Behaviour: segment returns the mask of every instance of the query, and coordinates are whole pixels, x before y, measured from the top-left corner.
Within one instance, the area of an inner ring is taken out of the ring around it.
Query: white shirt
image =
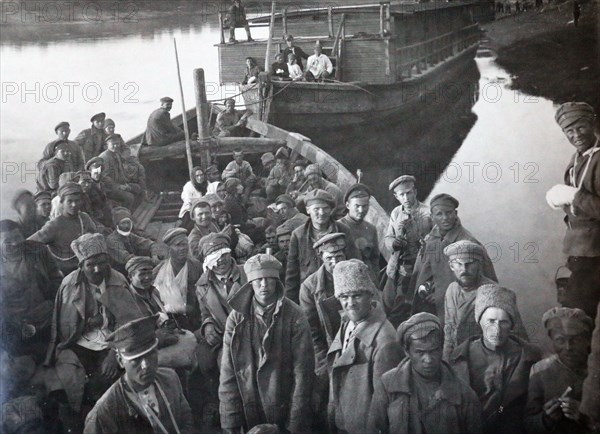
[[[330,75],[333,71],[333,66],[329,58],[323,54],[318,55],[320,56],[314,55],[309,56],[307,63],[307,70],[311,72],[315,78],[319,78],[326,70]]]
[[[76,343],[85,348],[94,351],[101,351],[107,348],[109,346],[106,342],[106,336],[110,333],[108,329],[108,320],[103,306],[99,302],[100,297],[105,291],[106,285],[104,280],[100,285],[96,285],[89,283],[91,292],[96,300],[98,311],[103,317],[103,323],[101,326],[85,331]]]
[[[288,69],[290,78],[294,79],[301,78],[303,75],[302,69],[300,67],[297,63],[295,64],[289,64],[288,62]]]

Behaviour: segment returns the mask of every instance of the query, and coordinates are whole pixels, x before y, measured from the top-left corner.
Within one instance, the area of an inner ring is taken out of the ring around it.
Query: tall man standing
[[[172,108],[173,99],[169,97],[164,97],[160,99],[161,106],[150,114],[147,123],[147,127],[143,141],[143,142],[149,146],[165,146],[177,140],[182,140],[184,136],[184,132],[173,124],[169,113]]]
[[[566,215],[567,228],[562,251],[568,256],[568,266],[572,273],[569,279],[564,306],[583,309],[593,319],[596,314],[596,307],[600,299],[600,235],[600,143],[595,112],[591,106],[582,102],[569,102],[560,106],[555,115],[555,119],[570,143],[575,147],[576,151],[567,167],[564,178],[566,185],[556,185],[547,192],[546,200],[553,209],[563,209]]]
[[[114,134],[106,138],[107,149],[98,156],[104,161],[103,172],[103,181],[106,188],[106,194],[108,198],[119,203],[132,211],[136,199],[128,182],[120,153],[120,149],[123,144],[123,138],[118,134]]]
[[[70,150],[70,157],[67,161],[66,171],[71,171],[76,172],[84,169],[84,156],[81,148],[76,142],[68,139],[71,131],[69,122],[63,121],[56,125],[54,130],[58,138],[47,144],[43,152],[42,161],[46,161],[54,156],[54,144],[58,141],[64,141],[68,143]]]
[[[92,158],[97,156],[104,150],[106,134],[104,130],[104,122],[106,117],[105,113],[101,112],[96,114],[91,117],[90,122],[92,123],[91,127],[80,132],[75,141],[83,153],[85,163]]]

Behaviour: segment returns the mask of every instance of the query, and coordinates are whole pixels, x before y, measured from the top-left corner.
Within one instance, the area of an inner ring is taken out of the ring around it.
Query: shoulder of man
[[[557,362],[558,356],[554,354],[541,360],[532,365],[530,373],[530,377],[536,375],[538,375],[546,371],[551,370],[557,366]]]

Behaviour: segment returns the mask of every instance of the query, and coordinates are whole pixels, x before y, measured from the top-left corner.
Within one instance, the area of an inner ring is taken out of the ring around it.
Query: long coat
[[[520,346],[521,352],[515,367],[511,372],[507,372],[503,386],[492,391],[496,395],[500,397],[500,405],[489,414],[483,414],[483,433],[524,433],[524,425],[525,408],[528,391],[530,368],[541,359],[541,354],[538,348],[515,337],[509,337],[509,343]],[[470,353],[471,345],[483,338],[479,337],[473,337],[463,343],[455,349],[449,362],[459,378],[467,384],[471,385],[471,378],[482,373],[474,371],[470,365]],[[486,407],[484,401],[481,406]]]
[[[174,125],[171,120],[169,112],[162,107],[160,107],[152,112],[149,117],[147,123],[147,127],[144,138],[146,144],[150,146],[164,146],[169,144],[183,136],[182,130]]]
[[[358,222],[353,219],[347,215],[338,220],[348,227],[352,235],[352,239],[357,249],[361,254],[360,259],[369,266],[375,283],[379,281],[379,276],[380,266],[379,268],[380,256],[379,245],[377,231],[374,225],[366,221]]]
[[[396,331],[386,318],[382,310],[373,308],[368,316],[356,331],[354,340],[343,350],[344,331],[348,323],[343,324],[333,341],[328,353],[328,358],[331,365],[329,406],[328,411],[330,420],[336,427],[349,433],[361,434],[367,432],[367,421],[376,381],[386,372],[398,365],[403,357],[403,351],[396,340]]]
[[[105,393],[97,402],[86,418],[84,434],[104,434],[121,433],[150,434],[155,432],[152,427],[144,410],[129,397],[126,391],[131,391],[123,375]],[[169,407],[177,424],[180,433],[190,434],[195,432],[191,410],[183,392],[178,376],[173,370],[166,368],[158,368],[155,383],[159,385],[164,392],[167,402],[163,400],[157,388],[155,388],[159,408],[160,420],[169,432],[176,432],[172,424],[169,412]]]
[[[600,302],[597,307],[597,314],[595,320],[595,326],[592,337],[591,352],[588,361],[588,374],[583,385],[582,400],[580,410],[588,416],[597,418],[600,413]]]
[[[292,233],[289,247],[285,286],[286,292],[286,296],[295,302],[299,302],[299,295],[300,285],[308,276],[316,271],[322,262],[318,254],[312,247],[315,240],[312,239],[312,224],[309,218],[305,224],[295,229]],[[347,240],[345,251],[346,259],[356,258],[360,258],[360,253],[353,242],[351,232],[344,224],[332,221],[332,232],[342,232],[346,234]]]
[[[106,134],[104,130],[100,130],[92,126],[91,128],[81,131],[75,139],[76,144],[80,147],[84,157],[85,163],[94,157],[99,156],[102,151],[106,148],[105,143]]]
[[[380,381],[376,383],[368,424],[367,432],[385,434],[390,433],[397,434],[422,433],[421,423],[427,434],[481,434],[481,406],[476,395],[473,390],[460,380],[449,366],[442,361],[442,375],[441,384],[435,394],[436,398],[434,405],[424,410],[419,410],[418,399],[411,382],[412,371],[410,359],[406,358],[395,368],[383,374]]]
[[[233,309],[226,322],[221,365],[219,390],[221,425],[223,429],[243,427],[247,430],[258,424],[271,423],[295,433],[308,432],[311,425],[311,393],[314,370],[314,356],[308,323],[299,306],[283,296],[283,287],[279,286],[281,293],[273,314],[273,320],[260,345],[261,349],[253,348],[252,340],[254,319],[251,312],[253,290],[249,282],[228,300]],[[257,367],[254,361],[254,353],[258,350],[264,352]],[[261,406],[264,411],[264,419],[260,413]]]

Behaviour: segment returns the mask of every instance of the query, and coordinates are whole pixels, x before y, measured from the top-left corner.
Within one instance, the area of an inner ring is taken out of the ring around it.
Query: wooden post
[[[271,13],[269,29],[269,35],[267,43],[265,58],[264,70],[269,72],[270,68],[270,54],[272,41],[273,37],[275,20],[275,8],[276,2],[272,0],[271,7]]]
[[[182,110],[183,123],[186,146],[186,152],[189,174],[192,178],[193,164],[190,137],[187,120],[187,116],[185,107],[183,87],[182,85],[180,69],[176,40],[174,38],[174,46],[176,62],[180,91]]]
[[[383,37],[384,35],[384,4],[382,3],[380,3],[380,36]]]
[[[284,36],[287,36],[288,32],[287,19],[287,8],[285,8],[283,9],[282,18],[282,22],[283,32]],[[286,61],[288,60],[286,59],[285,59]]]
[[[224,17],[223,16],[223,12],[219,12],[219,18],[220,36],[220,43],[223,44],[225,43],[224,30],[223,25],[223,21]]]
[[[209,115],[210,109],[206,94],[204,70],[201,67],[193,71],[196,104],[197,124],[200,144],[206,144],[210,141],[209,120]],[[201,155],[201,161],[204,171],[211,163],[210,149],[203,149]]]
[[[333,38],[334,36],[333,17],[333,9],[330,5],[330,7],[328,7],[328,26],[329,38]]]

